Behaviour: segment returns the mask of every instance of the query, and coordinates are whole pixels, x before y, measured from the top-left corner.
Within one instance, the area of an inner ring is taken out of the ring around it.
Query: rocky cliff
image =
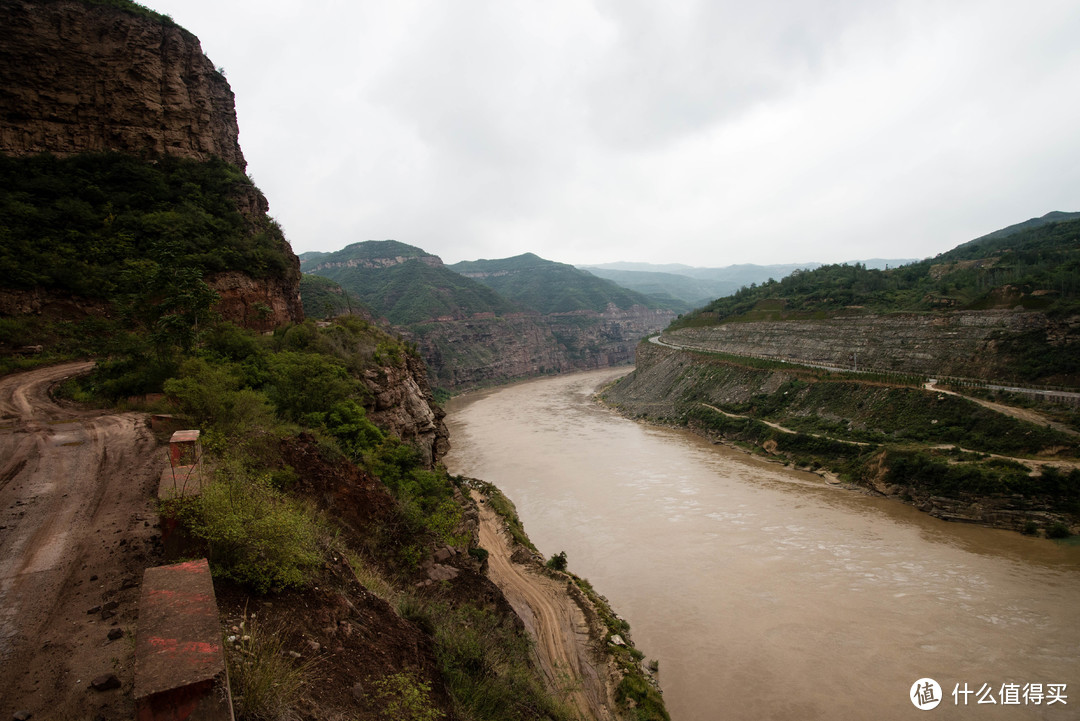
[[[246,164],[239,146],[233,93],[224,77],[203,53],[198,39],[186,30],[151,16],[139,17],[112,7],[88,5],[77,1],[7,0],[0,5],[0,130],[0,144],[6,153],[21,154],[48,152],[59,155],[112,150],[138,155],[171,154],[203,160],[216,155],[244,170]]]
[[[374,396],[374,405],[369,414],[371,419],[380,427],[390,430],[403,440],[412,444],[421,452],[425,466],[432,469],[450,448],[448,431],[444,423],[445,411],[436,404],[428,382],[426,370],[422,361],[412,355],[406,356],[404,364],[399,366],[389,365],[365,371],[363,381]]]
[[[684,328],[664,333],[672,343],[733,354],[843,367],[904,373],[1019,381],[1014,355],[1008,351],[1026,338],[1036,336],[1048,345],[1075,354],[1080,322],[1078,317],[1052,318],[1043,313],[1003,310],[921,313],[867,314],[812,320],[733,322],[714,326]],[[1068,383],[1068,378],[1058,378],[1059,382]]]
[[[43,152],[59,158],[83,157],[93,153],[120,153],[140,158],[155,170],[162,156],[217,162],[220,158],[241,171],[247,166],[239,144],[233,93],[224,77],[204,54],[196,37],[165,18],[132,3],[129,7],[65,0],[3,0],[0,9],[0,153],[29,162]],[[234,207],[243,219],[240,234],[279,258],[274,270],[250,273],[246,265],[229,260],[229,252],[220,248],[220,260],[205,264],[208,282],[222,297],[217,309],[228,319],[261,331],[304,319],[299,294],[299,263],[277,225],[269,218],[266,198],[241,173],[231,170],[240,179],[228,188],[202,191],[227,197],[232,205],[213,211],[222,222]],[[41,287],[32,290],[0,280],[5,307],[24,308],[33,313],[79,317],[77,288]],[[147,208],[113,208],[116,197],[105,197],[96,186],[80,191],[83,215],[123,216],[132,223],[133,213],[148,213]],[[79,246],[112,242],[107,233],[102,239],[72,241],[75,257],[65,256],[67,262],[97,264],[101,252]],[[141,230],[125,232],[139,242],[127,251],[127,258],[138,259],[157,239]],[[50,198],[20,197],[21,204],[42,202],[33,209],[46,217],[55,212]],[[18,183],[0,192],[22,193]],[[21,240],[38,244],[31,233]],[[65,180],[71,193],[77,185]]]
[[[603,312],[587,311],[545,315],[526,313],[454,320],[448,319],[410,326],[406,333],[416,341],[427,364],[432,381],[438,388],[460,390],[533,376],[577,370],[584,370],[631,363],[639,339],[665,326],[671,319],[671,313],[635,306],[628,309],[609,308]]]

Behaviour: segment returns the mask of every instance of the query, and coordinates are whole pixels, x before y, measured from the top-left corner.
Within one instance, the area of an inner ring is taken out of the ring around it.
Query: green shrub
[[[1055,539],[1062,539],[1070,537],[1071,533],[1069,527],[1065,524],[1059,521],[1057,521],[1048,527],[1046,533],[1048,538]]]
[[[1025,535],[1036,535],[1038,532],[1038,524],[1033,520],[1029,520],[1025,522],[1021,532]]]
[[[640,675],[626,675],[620,682],[616,689],[616,701],[624,706],[632,708],[636,719],[640,721],[670,721],[670,717],[665,707],[660,692]]]
[[[381,708],[381,715],[389,721],[434,721],[446,716],[443,712],[434,707],[431,697],[431,685],[412,672],[402,672],[383,677],[375,682],[374,696]]]
[[[545,565],[549,568],[559,571],[566,571],[567,567],[567,555],[565,551],[558,552],[560,553],[552,555]]]
[[[307,584],[322,558],[319,543],[319,525],[311,508],[275,489],[268,475],[251,477],[237,462],[221,461],[225,465],[216,474],[216,479],[206,487],[190,506],[185,521],[194,535],[206,541],[212,569],[215,575],[229,578],[260,593],[276,588],[302,586]]]

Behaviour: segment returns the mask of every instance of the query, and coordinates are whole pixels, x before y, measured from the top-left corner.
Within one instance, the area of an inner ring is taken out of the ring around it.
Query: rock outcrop
[[[239,145],[233,93],[224,77],[203,53],[198,38],[174,24],[149,16],[141,17],[107,6],[95,6],[76,1],[5,0],[0,6],[0,148],[8,154],[52,153],[58,155],[111,150],[143,156],[167,154],[204,160],[216,155],[244,170],[246,164]]]
[[[224,317],[247,328],[262,332],[268,331],[290,322],[298,322],[304,318],[299,292],[299,272],[297,267],[295,272],[276,278],[255,279],[243,273],[232,271],[216,274],[206,279],[208,283],[220,296],[215,309]]]
[[[431,469],[450,448],[448,431],[444,423],[445,411],[436,404],[427,379],[426,368],[418,358],[408,355],[401,365],[388,365],[364,372],[363,381],[374,397],[374,408],[369,411],[370,419],[382,428],[393,431],[399,438],[414,445],[422,453],[425,465]]]
[[[240,147],[233,94],[225,78],[202,52],[198,38],[164,17],[134,6],[129,10],[74,0],[4,0],[0,9],[0,153],[15,156],[49,153],[58,156],[111,151],[137,156],[151,162],[164,154],[203,161],[218,157],[243,170],[247,165]],[[267,199],[251,184],[238,184],[232,200],[246,220],[250,235],[266,234],[280,243],[287,267],[275,276],[257,279],[236,271],[220,273],[205,279],[222,297],[217,309],[227,319],[260,331],[304,319],[299,296],[299,263],[277,225],[269,219]],[[3,297],[5,311],[67,317],[78,317],[82,300],[43,291],[12,291]],[[93,301],[85,301],[88,313],[98,313]]]
[[[587,311],[545,315],[526,313],[453,320],[445,319],[408,327],[407,334],[416,341],[429,369],[431,380],[437,387],[460,390],[517,379],[576,370],[584,370],[631,363],[639,339],[664,327],[672,318],[671,312],[653,310],[638,306],[623,310],[611,306],[603,312]]]
[[[850,368],[869,369],[880,371],[1001,380],[1011,380],[1015,372],[1010,366],[1010,355],[1001,352],[1002,347],[1033,332],[1045,338],[1053,345],[1072,344],[1078,336],[1080,318],[1053,319],[1042,313],[1000,310],[921,313],[869,314],[814,320],[763,321],[683,328],[664,334],[665,338],[675,344],[740,355]]]

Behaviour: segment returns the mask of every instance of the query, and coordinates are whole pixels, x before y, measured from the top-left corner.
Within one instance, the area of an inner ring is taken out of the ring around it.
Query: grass
[[[487,497],[491,508],[506,522],[507,528],[515,542],[539,554],[539,551],[528,536],[512,501],[507,497],[493,484],[476,479],[462,479],[468,486],[479,491]]]
[[[316,659],[311,659],[298,663],[286,653],[284,628],[264,627],[253,614],[249,616],[245,612],[237,633],[226,638],[224,644],[230,684],[237,717],[246,721],[289,721],[299,717],[296,710],[302,696],[304,686]]]

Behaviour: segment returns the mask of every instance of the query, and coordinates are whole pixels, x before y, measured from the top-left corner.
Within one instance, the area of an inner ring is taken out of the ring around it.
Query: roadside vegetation
[[[317,593],[316,588],[345,584],[332,570],[343,556],[353,578],[429,641],[434,667],[370,669],[363,697],[387,719],[437,719],[452,714],[464,720],[546,719],[571,721],[572,716],[548,693],[534,665],[528,635],[507,614],[446,582],[418,592],[415,584],[433,547],[474,547],[476,543],[463,524],[462,480],[453,478],[441,467],[429,467],[416,447],[375,424],[368,415],[375,402],[370,380],[404,368],[416,350],[356,316],[343,316],[324,329],[309,321],[262,336],[223,322],[203,327],[186,355],[176,346],[177,359],[162,380],[158,366],[117,358],[67,388],[69,395],[98,402],[121,402],[130,388],[163,391],[162,407],[200,427],[211,481],[197,497],[165,501],[164,515],[179,518],[210,559],[213,575],[254,599],[268,595],[279,605],[292,592]],[[289,718],[320,672],[318,662],[281,657],[281,638],[293,631],[257,629],[261,620],[251,619],[227,646],[231,669],[242,685],[241,718]],[[325,505],[325,494],[312,493],[311,469],[289,465],[288,453],[299,444],[316,454],[317,462],[376,480],[384,501],[368,501],[383,509],[361,528],[341,514],[358,510]],[[467,556],[480,564],[484,555],[475,547]]]

